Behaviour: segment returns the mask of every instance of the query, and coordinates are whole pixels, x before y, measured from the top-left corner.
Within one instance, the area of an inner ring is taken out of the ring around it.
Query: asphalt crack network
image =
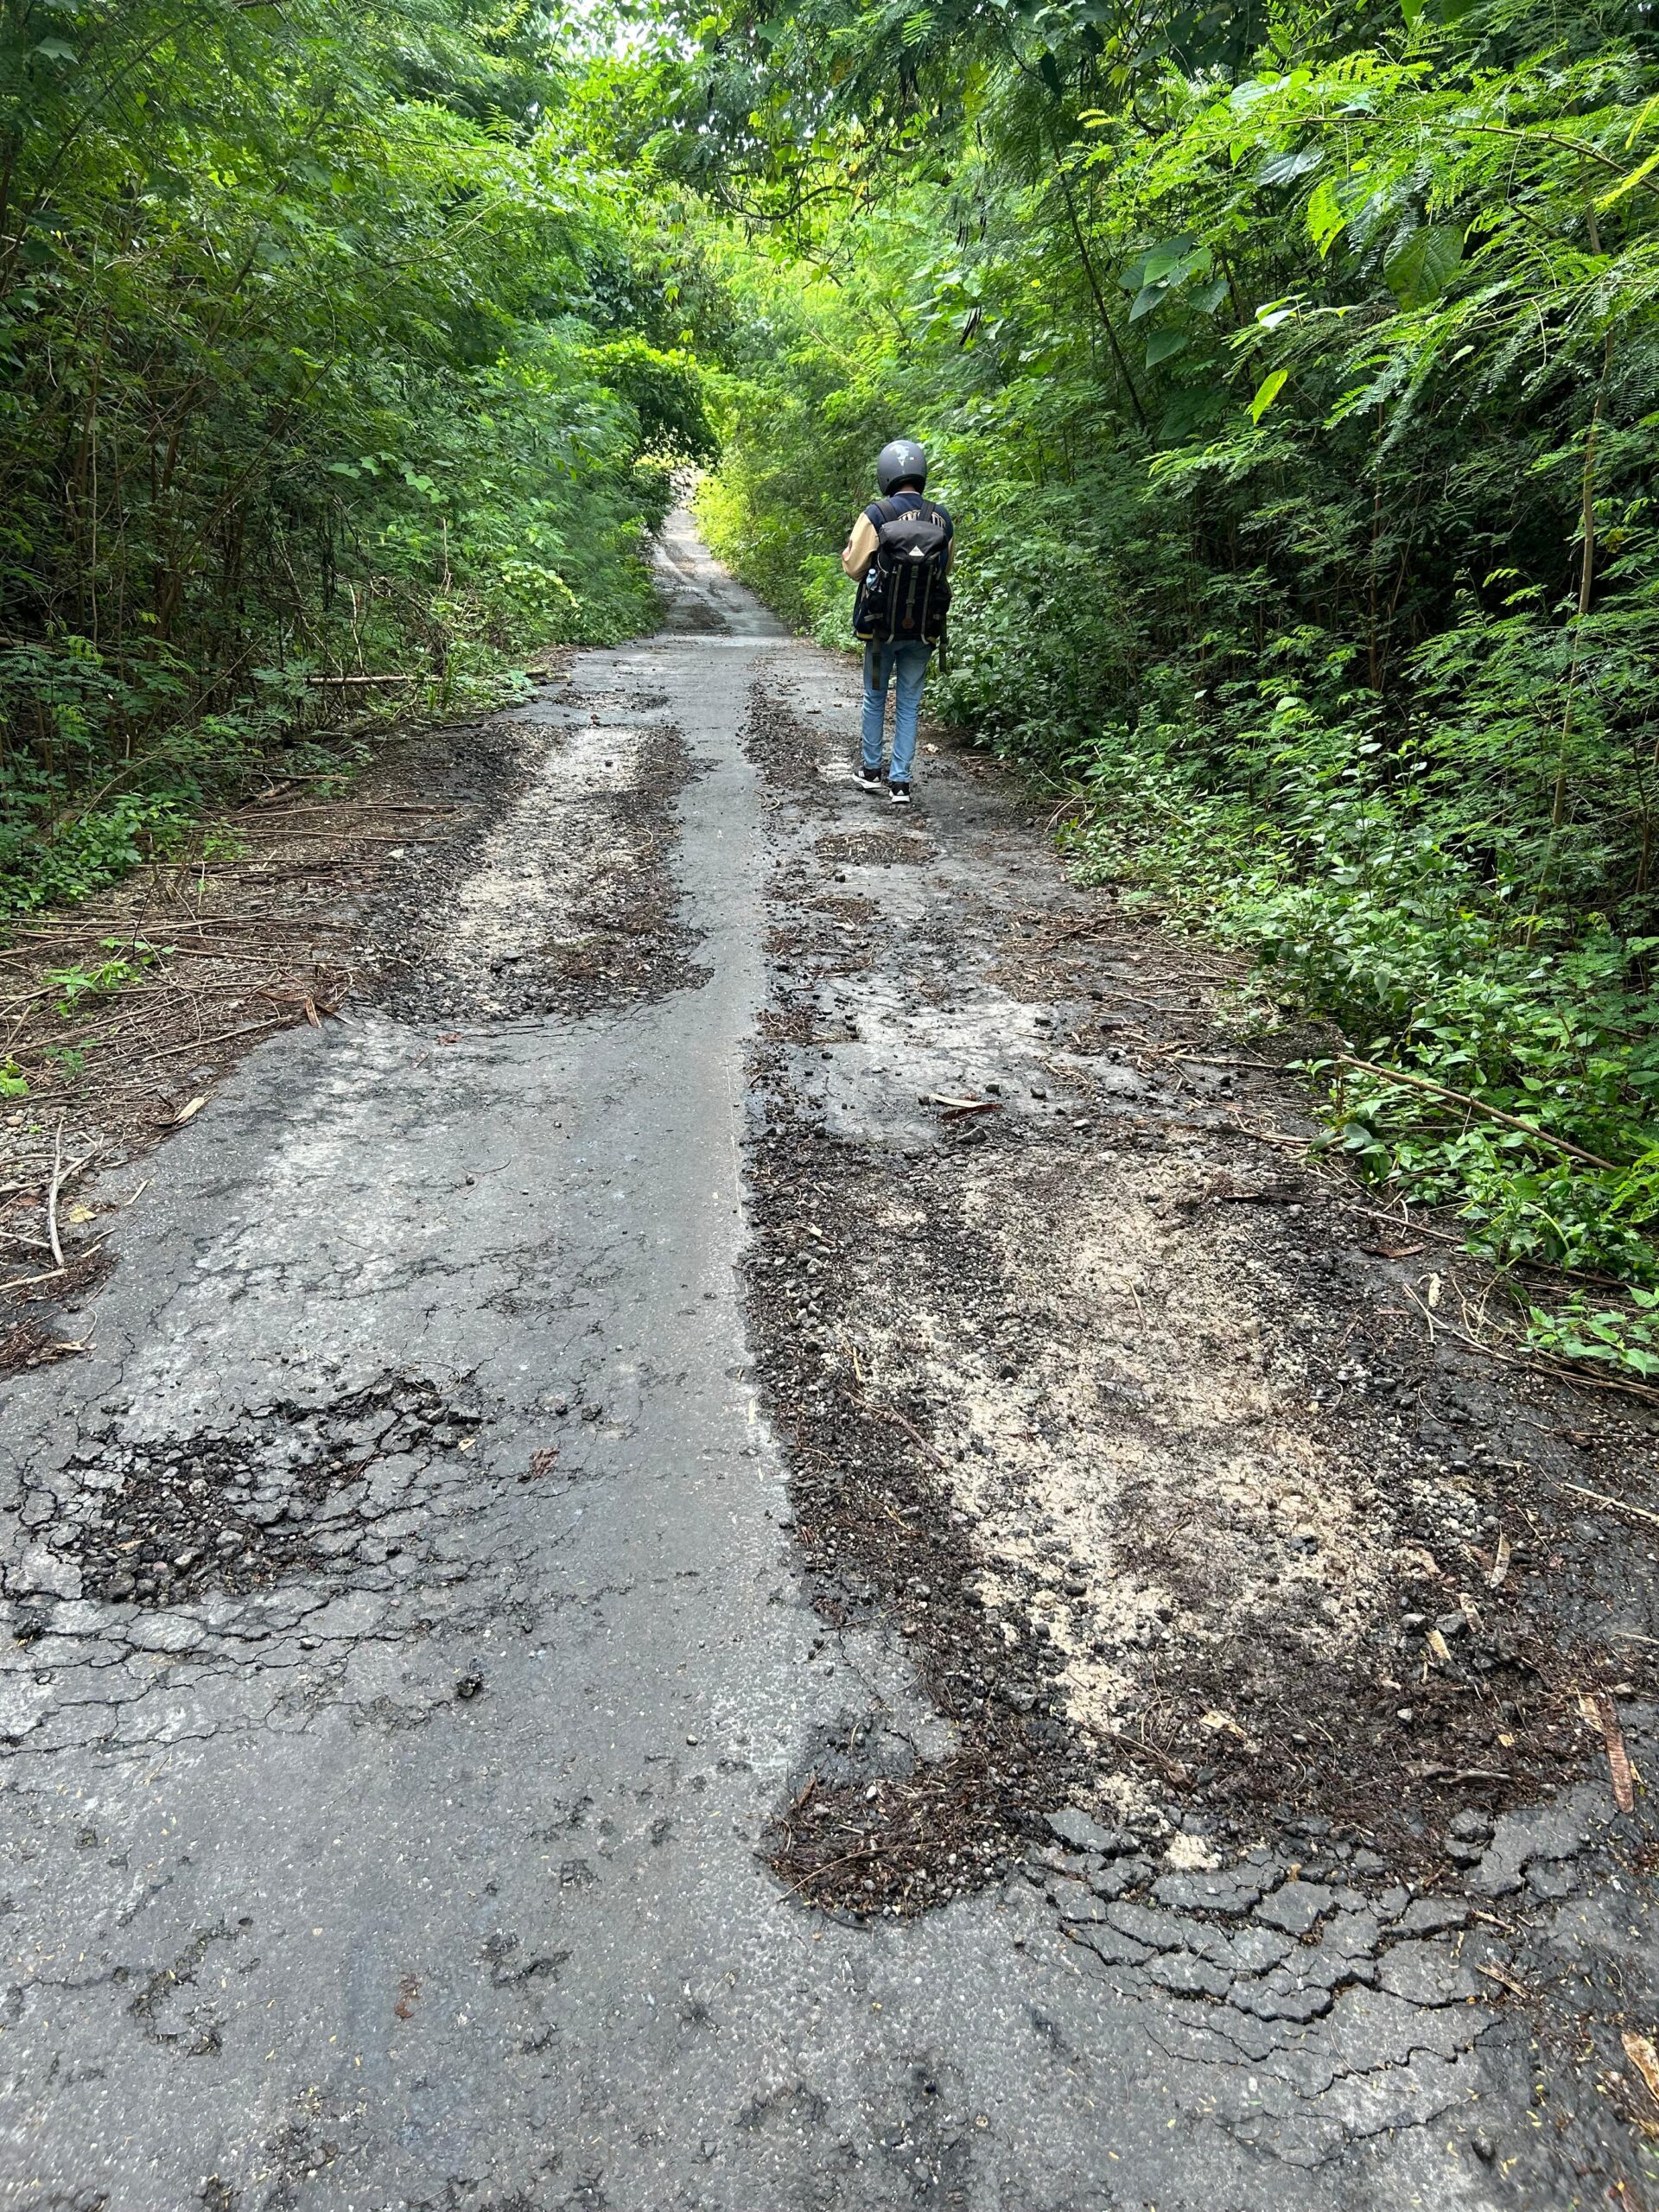
[[[37,1658],[62,1663],[94,1620],[86,1605],[131,1606],[165,1616],[137,1640],[144,1649],[198,1652],[218,1637],[268,1641],[306,1616],[238,1613],[223,1604],[294,1577],[372,1588],[362,1573],[411,1554],[437,1580],[459,1522],[482,1508],[475,1471],[461,1464],[494,1416],[460,1376],[450,1388],[403,1371],[325,1401],[283,1398],[237,1410],[223,1427],[130,1433],[118,1394],[102,1427],[85,1428],[62,1464],[25,1471],[16,1519],[29,1539],[3,1572],[22,1647],[54,1641]],[[553,1010],[626,1005],[697,981],[684,956],[696,938],[675,916],[671,805],[692,771],[674,725],[632,719],[640,705],[660,707],[664,695],[631,691],[610,709],[560,702],[556,687],[516,721],[487,725],[435,780],[423,753],[416,763],[424,796],[464,817],[453,835],[412,849],[404,874],[369,912],[361,961],[368,995],[402,1014],[498,1024]],[[241,1241],[200,1260],[188,1282],[168,1287],[154,1319],[160,1328],[221,1285],[232,1302],[289,1292],[303,1263]],[[508,1241],[460,1258],[442,1250],[365,1256],[381,1298],[502,1265],[518,1279],[489,1294],[510,1308],[530,1274],[518,1246]],[[28,1685],[13,1688],[8,1714],[17,1741],[37,1724]],[[602,1263],[560,1281],[564,1305],[602,1278]],[[362,1289],[352,1281],[307,1287],[308,1296],[350,1302]],[[194,1620],[179,1608],[211,1596],[210,1620]],[[84,1655],[93,1666],[110,1662],[89,1641]],[[81,1609],[67,1618],[49,1610],[51,1600]],[[308,1611],[327,1603],[312,1586]]]

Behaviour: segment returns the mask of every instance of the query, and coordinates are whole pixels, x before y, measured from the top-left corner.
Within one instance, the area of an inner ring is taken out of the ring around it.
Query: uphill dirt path
[[[263,1039],[132,1182],[86,1193],[113,1262],[50,1317],[74,1352],[16,1375],[0,1412],[0,1836],[9,1964],[0,2009],[0,2204],[35,2212],[1356,2212],[1659,2204],[1659,1984],[1643,1780],[1656,1749],[1654,1427],[1640,1406],[1500,1366],[1466,1345],[1449,1250],[1313,1165],[1286,1045],[1241,1044],[1220,1020],[1225,964],[1071,884],[995,769],[938,735],[908,817],[854,783],[855,675],[782,632],[674,518],[663,541],[664,631],[576,660],[520,709],[410,754],[435,825],[361,909],[338,1017]]]

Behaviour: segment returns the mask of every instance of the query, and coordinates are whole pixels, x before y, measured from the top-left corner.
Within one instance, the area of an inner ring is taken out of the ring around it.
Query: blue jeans
[[[887,696],[891,681],[896,677],[893,741],[890,773],[892,782],[909,783],[917,742],[920,700],[931,648],[925,643],[906,641],[866,645],[863,659],[862,760],[866,768],[880,769]]]

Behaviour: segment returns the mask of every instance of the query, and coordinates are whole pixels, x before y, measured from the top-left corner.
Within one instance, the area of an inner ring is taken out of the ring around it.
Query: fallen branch
[[[1192,1772],[1180,1759],[1119,1731],[1093,1724],[1085,1724],[1097,1738],[1149,1764],[1178,1787],[1187,1788],[1192,1783]]]
[[[1354,1203],[1349,1199],[1347,1210],[1379,1223],[1406,1236],[1424,1236],[1439,1242],[1458,1246],[1463,1246],[1466,1240],[1454,1233],[1438,1229],[1424,1223]]]
[[[801,1879],[782,1892],[779,1903],[784,1902],[804,1890],[809,1884],[815,1882],[840,1867],[865,1860],[880,1859],[884,1855],[879,1848],[847,1853],[809,1871]]]
[[[1604,1691],[1580,1699],[1580,1711],[1588,1724],[1599,1729],[1604,1741],[1615,1802],[1620,1812],[1630,1813],[1634,1807],[1634,1776],[1612,1699]]]
[[[1475,1971],[1498,1984],[1514,1995],[1523,1999],[1529,1999],[1533,1993],[1501,1969],[1488,1965],[1477,1963]]]
[[[1096,932],[1123,918],[1114,905],[1039,941],[1036,949],[1040,952],[1047,952],[1064,944]]]
[[[222,947],[213,944],[197,944],[170,945],[164,949],[168,960],[179,957],[192,957],[219,960],[232,960],[255,964],[280,965],[283,956],[274,953],[268,954],[253,951],[239,946]]]
[[[311,994],[297,987],[273,988],[267,987],[257,989],[254,994],[279,1007],[291,1006],[302,1012],[310,1027],[320,1029],[321,1025],[317,1001]],[[321,1012],[332,1015],[338,1010],[333,1002],[323,1001]]]
[[[1202,1066],[1241,1067],[1282,1075],[1287,1071],[1279,1065],[1257,1058],[1230,1055],[1208,1055],[1191,1052],[1177,1046],[1162,1049],[1165,1056],[1180,1059],[1184,1064]]]
[[[144,1064],[182,1052],[204,1052],[218,1046],[276,1027],[290,1026],[277,1017],[272,1017],[207,1038],[193,1039],[162,1049],[143,1057]]]
[[[1205,1134],[1234,1134],[1250,1141],[1264,1142],[1306,1153],[1319,1146],[1325,1141],[1318,1136],[1301,1138],[1261,1128],[1245,1122],[1221,1101],[1227,1118],[1209,1123],[1179,1121],[1173,1122],[1172,1126]]]
[[[441,802],[403,803],[344,796],[334,801],[283,808],[285,817],[322,812],[333,816],[346,810],[385,812],[393,814],[446,815],[466,810],[459,804]],[[278,802],[276,798],[246,811],[266,817]],[[231,815],[219,825],[235,830],[245,818],[240,815]]]
[[[1434,1780],[1453,1784],[1474,1781],[1507,1781],[1513,1778],[1510,1770],[1483,1768],[1455,1768],[1442,1764],[1430,1764],[1407,1770],[1414,1781]]]
[[[347,674],[337,676],[313,675],[305,679],[310,685],[330,687],[400,685],[425,680],[412,674]]]
[[[1659,1389],[1618,1373],[1592,1370],[1587,1364],[1573,1363],[1533,1355],[1528,1363],[1535,1373],[1586,1389],[1606,1390],[1637,1397],[1649,1402],[1659,1403]]]
[[[1345,1054],[1337,1056],[1338,1064],[1367,1072],[1384,1080],[1402,1084],[1484,1115],[1560,1152],[1609,1173],[1620,1173],[1625,1172],[1612,1163],[1470,1095],[1407,1071],[1385,1067]]]
[[[60,1114],[55,1137],[54,1170],[48,1196],[48,1236],[55,1267],[60,1271],[65,1265],[57,1222],[57,1205],[63,1170],[62,1152],[63,1117]]]
[[[67,1264],[30,1277],[12,1279],[0,1284],[0,1293],[27,1287],[30,1287],[52,1281],[68,1271]],[[76,1263],[89,1257],[102,1247],[108,1238],[100,1238],[75,1255]]]
[[[230,834],[249,844],[272,845],[321,841],[337,836],[356,844],[384,843],[402,846],[447,843],[447,837],[411,836],[402,832],[364,830],[349,824],[340,825],[322,824],[315,828],[289,827],[279,824],[257,827],[240,823],[234,825]],[[308,857],[304,865],[314,865]]]
[[[1433,1340],[1433,1331],[1441,1330],[1462,1344],[1469,1344],[1470,1351],[1484,1351],[1489,1360],[1501,1360],[1503,1367],[1524,1367],[1527,1362],[1514,1351],[1500,1351],[1498,1345],[1483,1342],[1479,1336],[1472,1336],[1442,1315],[1431,1311],[1408,1283],[1400,1283],[1400,1287],[1429,1325],[1429,1340]]]

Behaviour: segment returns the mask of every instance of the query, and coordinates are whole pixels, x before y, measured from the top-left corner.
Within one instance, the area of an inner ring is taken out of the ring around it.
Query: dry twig
[[[63,1173],[62,1148],[64,1117],[60,1115],[55,1136],[54,1169],[48,1197],[48,1230],[49,1245],[56,1268],[61,1271],[65,1265],[57,1222],[57,1202]]]
[[[1614,1510],[1625,1512],[1659,1525],[1659,1513],[1641,1507],[1604,1493],[1570,1483],[1564,1483],[1561,1486],[1565,1491]]]
[[[909,1421],[894,1408],[873,1402],[842,1385],[840,1394],[860,1410],[874,1418],[886,1421],[899,1428],[942,1471],[950,1472],[948,1464],[942,1456],[920,1433]]]

